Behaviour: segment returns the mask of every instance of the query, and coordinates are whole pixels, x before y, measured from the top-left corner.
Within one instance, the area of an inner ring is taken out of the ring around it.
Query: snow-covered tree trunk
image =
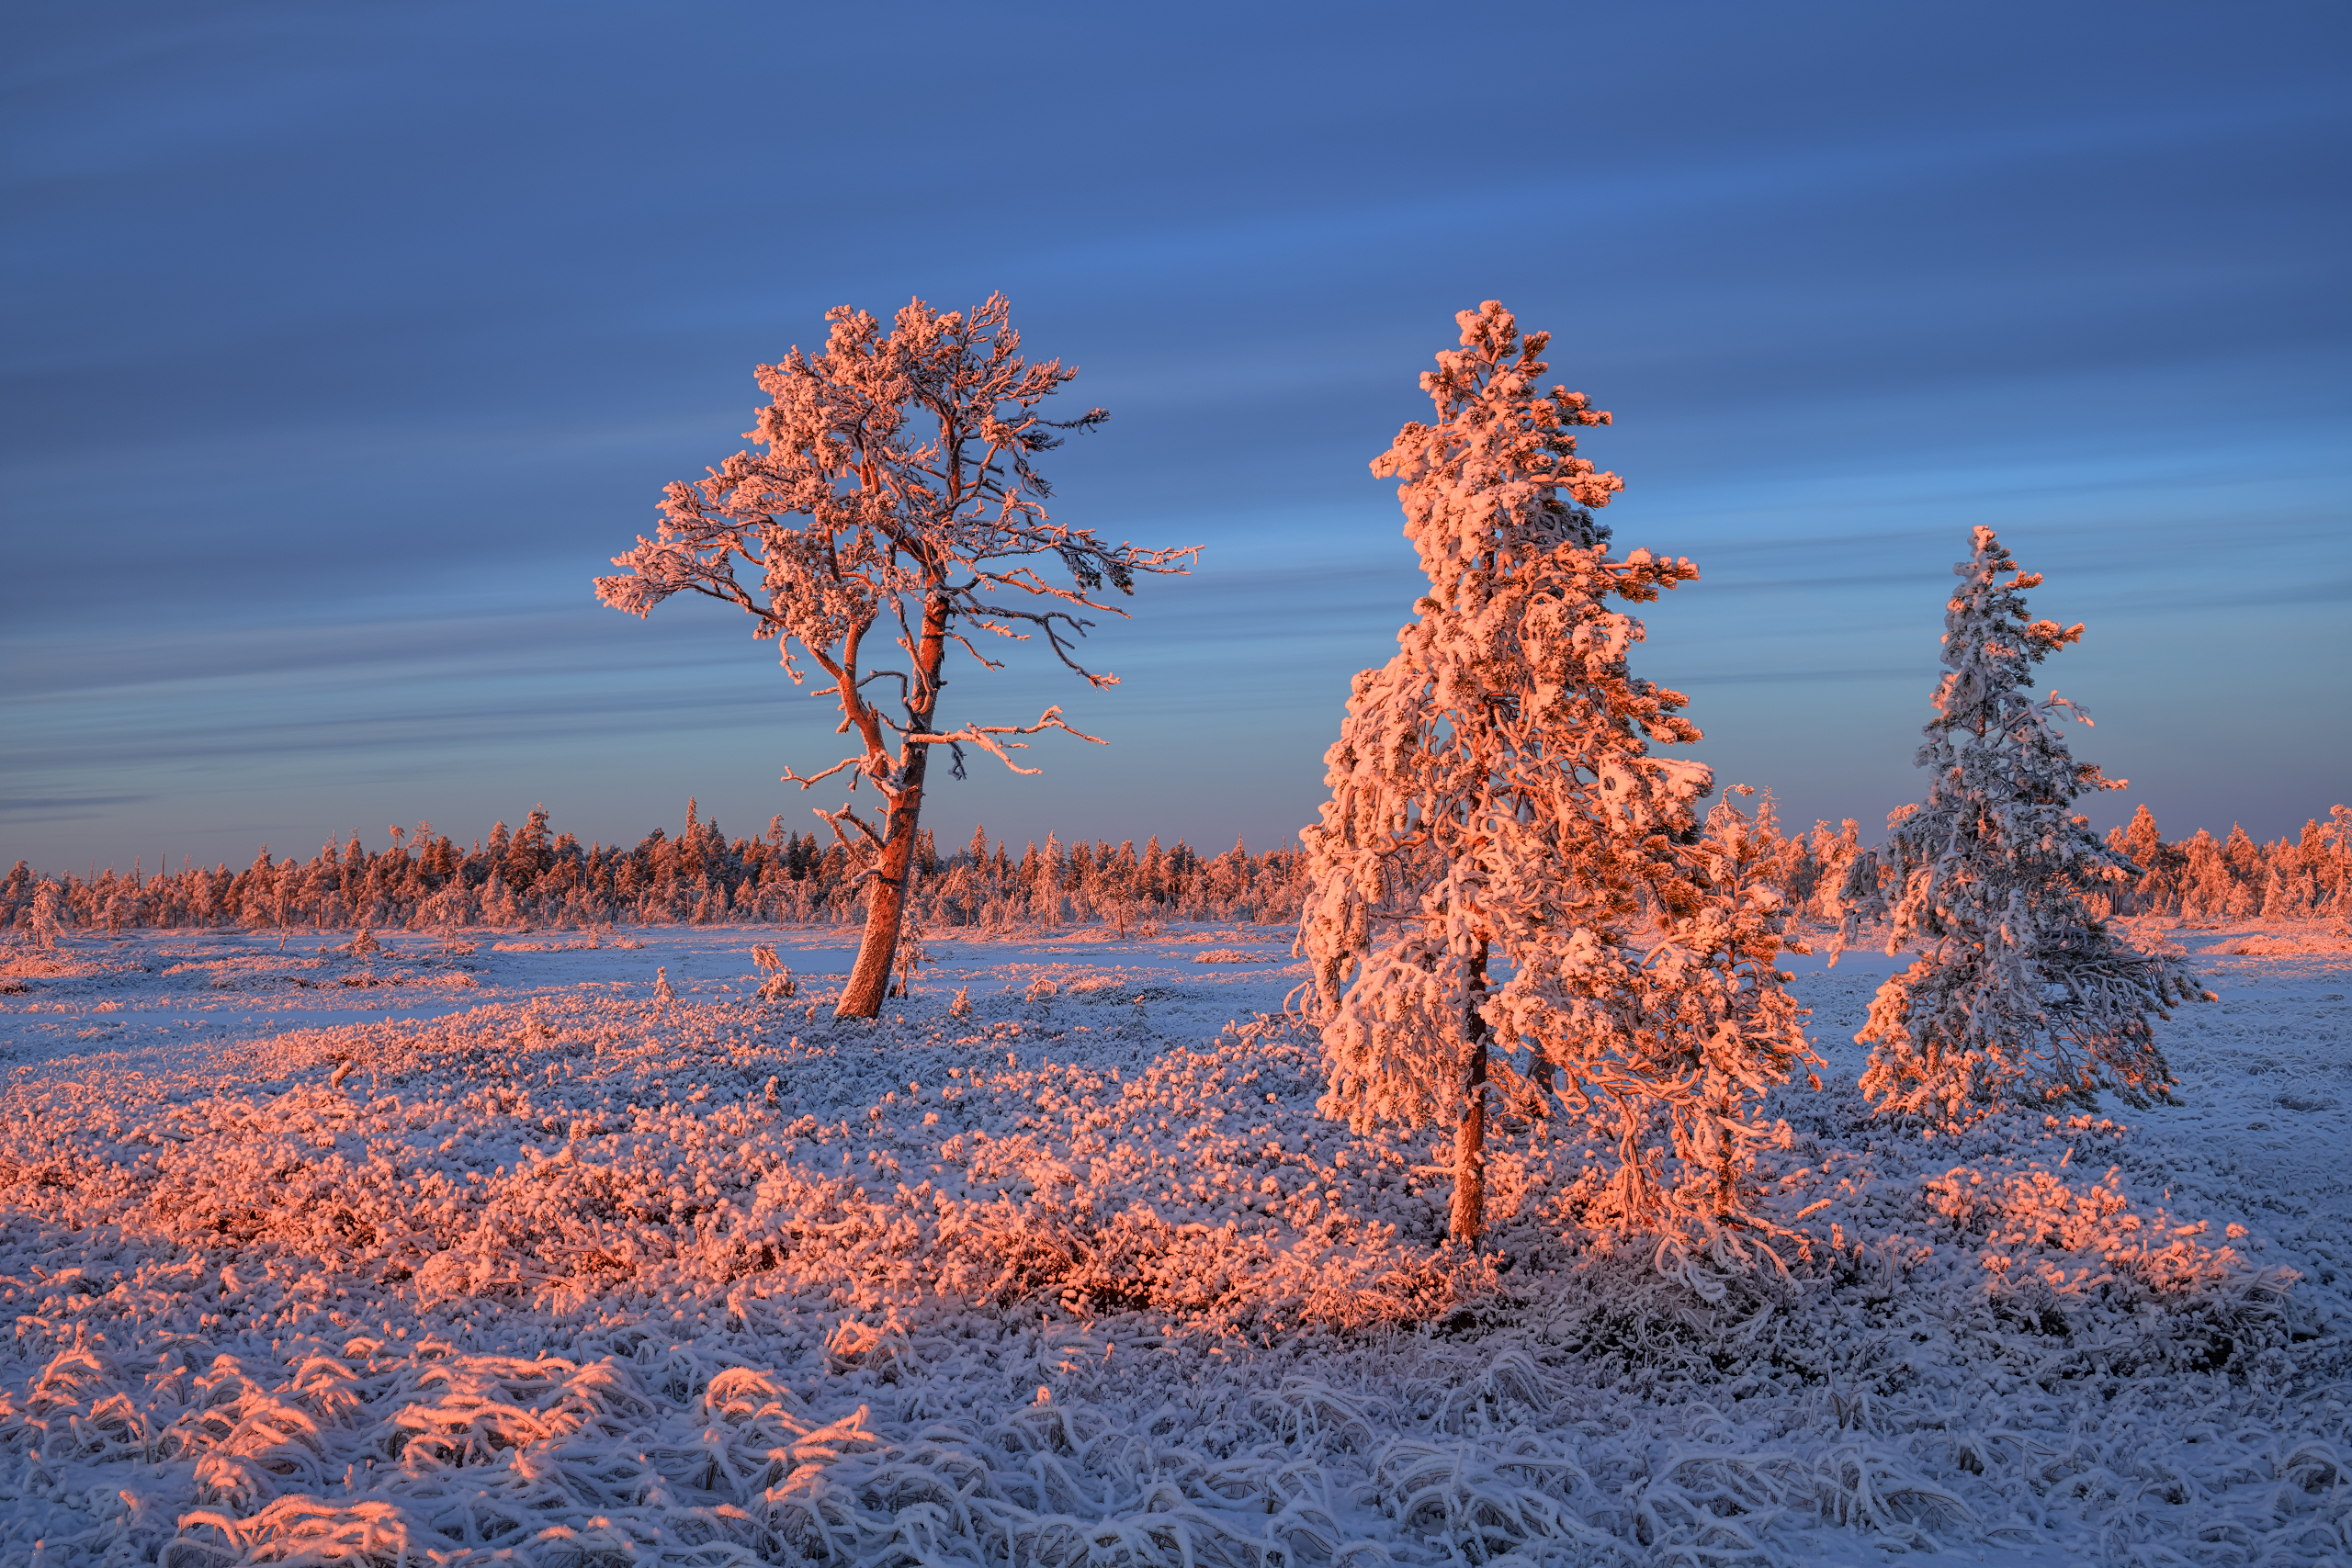
[[[1449,1215],[1449,1235],[1474,1245],[1483,1234],[1485,1216],[1485,1175],[1487,1090],[1489,1078],[1489,1046],[1492,1032],[1481,1011],[1487,989],[1488,942],[1477,942],[1469,964],[1464,1012],[1464,1066],[1462,1106],[1458,1115],[1454,1152],[1453,1186]]]
[[[1682,696],[1630,674],[1626,655],[1644,629],[1609,601],[1644,602],[1698,575],[1694,565],[1637,550],[1619,558],[1593,514],[1623,484],[1576,455],[1576,429],[1609,423],[1581,394],[1541,387],[1546,334],[1521,336],[1510,313],[1492,301],[1460,316],[1462,345],[1422,378],[1438,422],[1407,424],[1374,471],[1397,478],[1406,529],[1430,583],[1388,665],[1356,676],[1340,739],[1326,756],[1331,796],[1305,837],[1307,885],[1299,944],[1310,959],[1329,1083],[1325,1110],[1356,1123],[1442,1122],[1455,1131],[1454,1239],[1475,1244],[1483,1230],[1483,1159],[1490,1085],[1507,1100],[1608,1124],[1618,1179],[1594,1217],[1606,1223],[1668,1226],[1745,1217],[1759,1096],[1806,1048],[1773,964],[1783,923],[1770,852],[1747,843],[1739,813],[1702,829],[1695,806],[1713,787],[1702,764],[1650,756],[1649,744],[1696,741]]]
[[[1931,776],[1926,801],[1892,818],[1887,845],[1856,857],[1844,886],[1848,939],[1863,920],[1885,919],[1890,955],[1917,943],[1922,956],[1880,988],[1859,1040],[1874,1046],[1860,1087],[1883,1112],[1955,1122],[2008,1105],[2065,1100],[2087,1106],[2101,1086],[2136,1105],[2165,1097],[2174,1082],[2150,1023],[2174,1001],[2207,997],[2179,958],[2138,951],[2098,916],[2092,899],[2132,886],[2140,867],[2093,832],[2072,803],[2082,794],[2126,785],[2072,758],[2059,727],[2064,718],[2089,719],[2062,696],[2032,697],[2033,666],[2080,637],[2083,626],[2029,620],[2024,593],[2043,580],[2020,570],[1989,527],[1974,528],[1971,558],[1953,567],[1962,584],[1947,604],[1943,677],[1917,761]]]

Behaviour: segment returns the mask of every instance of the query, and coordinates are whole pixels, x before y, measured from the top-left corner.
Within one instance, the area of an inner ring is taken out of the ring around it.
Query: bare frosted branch
[[[967,742],[1000,758],[1014,773],[1037,774],[1042,769],[1023,767],[1012,760],[1008,750],[1026,749],[1026,741],[1000,741],[997,737],[1036,734],[1052,728],[1097,745],[1108,744],[1102,739],[1076,730],[1062,720],[1059,705],[1048,708],[1036,723],[1026,726],[968,726],[955,731],[937,734],[908,734],[904,739],[909,745],[958,745]]]

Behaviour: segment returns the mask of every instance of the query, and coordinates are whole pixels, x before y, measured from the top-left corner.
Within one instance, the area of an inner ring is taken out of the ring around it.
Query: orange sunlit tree
[[[792,352],[757,375],[771,401],[748,436],[763,449],[740,451],[699,481],[667,486],[659,534],[614,559],[626,572],[596,581],[602,602],[639,615],[682,590],[731,603],[753,616],[755,637],[777,639],[785,670],[799,683],[795,646],[827,675],[853,750],[821,771],[784,776],[805,788],[845,773],[849,791],[869,784],[881,800],[873,822],[849,803],[820,811],[842,840],[869,853],[866,927],[836,1015],[873,1018],[879,1010],[898,949],[931,749],[949,746],[960,777],[966,746],[990,752],[1016,770],[1017,737],[1069,728],[1056,706],[1028,724],[937,725],[947,653],[957,648],[985,668],[1000,667],[974,636],[1015,641],[1039,637],[1065,665],[1097,688],[1116,681],[1077,661],[1090,611],[1124,615],[1102,593],[1130,594],[1140,574],[1181,572],[1194,550],[1141,548],[1051,522],[1042,503],[1052,492],[1031,462],[1074,429],[1092,429],[1109,416],[1099,408],[1065,422],[1045,418],[1039,406],[1077,375],[1056,359],[1034,365],[1023,356],[1001,295],[967,315],[910,302],[886,333],[874,315],[844,306],[828,312],[832,332],[822,353]]]
[[[1591,1124],[1611,1175],[1592,1215],[1605,1224],[1725,1236],[1754,1216],[1753,1154],[1778,1129],[1762,1116],[1763,1095],[1808,1049],[1775,963],[1785,921],[1764,825],[1724,804],[1702,817],[1713,779],[1703,763],[1650,750],[1699,739],[1681,695],[1633,674],[1627,660],[1644,627],[1616,604],[1645,602],[1699,575],[1688,559],[1615,552],[1594,513],[1622,485],[1576,453],[1578,431],[1609,421],[1580,394],[1543,384],[1547,333],[1520,334],[1510,313],[1493,301],[1460,315],[1461,344],[1421,378],[1437,418],[1407,424],[1374,470],[1393,477],[1429,586],[1390,662],[1357,675],[1340,739],[1326,756],[1331,796],[1306,835],[1310,886],[1302,929],[1329,1077],[1326,1109],[1352,1122],[1450,1122],[1454,1132],[1453,1240],[1480,1240],[1487,1105],[1493,1089]]]

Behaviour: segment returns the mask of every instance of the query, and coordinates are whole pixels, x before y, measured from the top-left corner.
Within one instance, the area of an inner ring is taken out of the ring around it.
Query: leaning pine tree
[[[1846,941],[1867,920],[1884,920],[1889,954],[1917,944],[1922,955],[1879,989],[1859,1040],[1874,1047],[1860,1087],[1883,1113],[1955,1124],[2004,1106],[2064,1101],[2087,1107],[2104,1086],[2135,1107],[2165,1097],[2174,1081],[2149,1023],[2172,1002],[2207,997],[2178,958],[2137,950],[2087,904],[2088,898],[2129,887],[2139,868],[2093,833],[2073,804],[2081,794],[2126,786],[2071,757],[2059,727],[2065,716],[2090,720],[2064,697],[2033,698],[2034,666],[2084,631],[2029,618],[2024,593],[2043,580],[2020,570],[1989,527],[1975,527],[1972,557],[1953,567],[1962,584],[1947,604],[1942,677],[1917,762],[1931,773],[1927,800],[1891,818],[1888,843],[1852,861],[1844,888]]]
[[[1699,819],[1713,780],[1700,762],[1651,756],[1650,745],[1697,741],[1682,695],[1630,674],[1626,656],[1644,628],[1610,601],[1645,602],[1699,575],[1688,559],[1613,554],[1593,514],[1623,484],[1577,455],[1576,429],[1610,422],[1580,394],[1541,386],[1547,333],[1521,337],[1510,312],[1494,301],[1459,316],[1462,344],[1420,379],[1437,409],[1435,424],[1408,423],[1373,471],[1398,479],[1406,529],[1430,583],[1388,665],[1357,676],[1339,740],[1327,754],[1329,799],[1305,835],[1310,885],[1302,930],[1330,1085],[1323,1108],[1362,1128],[1378,1120],[1453,1127],[1453,1238],[1475,1245],[1484,1229],[1484,1160],[1489,1100],[1585,1120],[1606,1147],[1593,1221],[1677,1233],[1752,1218],[1754,1153],[1779,1131],[1760,1117],[1760,1098],[1806,1051],[1800,1017],[1775,966],[1783,924],[1768,845],[1727,803]]]
[[[806,788],[842,773],[881,796],[878,824],[847,805],[820,812],[842,840],[868,855],[865,931],[836,1016],[877,1014],[897,958],[931,748],[950,746],[958,777],[967,744],[1012,762],[1018,736],[1068,728],[1056,706],[1029,725],[936,725],[949,649],[997,668],[973,635],[1018,640],[1039,635],[1063,663],[1098,688],[1116,682],[1077,663],[1073,644],[1091,625],[1082,611],[1125,614],[1099,597],[1105,586],[1127,595],[1139,573],[1177,572],[1192,550],[1139,548],[1049,521],[1041,502],[1052,493],[1031,459],[1109,417],[1100,408],[1062,423],[1044,418],[1038,406],[1077,375],[1075,368],[1024,360],[1001,295],[969,314],[935,312],[918,299],[901,310],[888,334],[868,312],[837,307],[825,351],[758,367],[758,383],[772,400],[748,436],[766,450],[739,452],[701,481],[667,486],[658,536],[613,559],[627,573],[596,580],[601,601],[639,615],[682,590],[733,604],[754,616],[754,637],[777,639],[785,670],[799,682],[794,643],[829,676],[852,751],[816,774],[784,776]]]

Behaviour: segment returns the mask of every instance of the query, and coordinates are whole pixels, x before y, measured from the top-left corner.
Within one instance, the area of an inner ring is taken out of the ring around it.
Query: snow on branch
[[[842,830],[842,825],[845,822],[856,829],[867,842],[878,848],[883,844],[882,837],[854,813],[854,808],[846,806],[831,811],[822,807],[814,808],[816,814],[825,820],[834,832],[837,840],[847,847],[851,841]]]
[[[1026,741],[998,740],[998,737],[1037,734],[1049,729],[1058,730],[1096,745],[1108,744],[1100,738],[1079,731],[1065,723],[1057,705],[1046,709],[1036,723],[1026,726],[989,726],[969,725],[951,732],[933,734],[909,734],[903,738],[909,745],[949,745],[955,748],[967,742],[999,758],[1015,773],[1036,774],[1043,770],[1018,765],[1009,755],[1010,750],[1026,749]]]

